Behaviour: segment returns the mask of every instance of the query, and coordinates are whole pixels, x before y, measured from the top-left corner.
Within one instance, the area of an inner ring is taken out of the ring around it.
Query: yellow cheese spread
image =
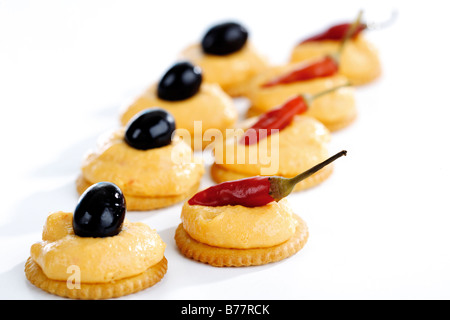
[[[157,84],[153,85],[133,103],[125,108],[121,115],[121,121],[124,126],[138,113],[148,108],[155,107],[159,107],[166,110],[174,116],[177,129],[186,129],[192,137],[194,134],[194,121],[201,121],[201,129],[200,133],[204,133],[207,130],[213,128],[223,131],[234,126],[238,116],[237,110],[231,98],[216,84],[203,83],[200,88],[199,92],[190,98],[180,101],[167,101],[158,98],[157,91]]]
[[[189,205],[187,201],[182,208],[181,218],[184,230],[194,239],[202,243],[217,247],[243,249],[271,247],[283,243],[289,239],[294,235],[297,222],[289,205],[286,199],[283,199],[278,202],[272,202],[264,206],[251,208],[242,206],[231,206],[209,207],[207,206]]]
[[[313,118],[306,116],[295,116],[292,123],[277,133],[273,134],[257,143],[250,145],[246,145],[239,143],[240,138],[234,139],[232,138],[228,139],[226,145],[221,149],[219,145],[215,150],[215,163],[225,169],[233,172],[240,173],[247,176],[266,175],[280,175],[286,177],[292,177],[312,167],[318,163],[328,158],[328,147],[331,137],[329,130],[322,124]],[[267,152],[264,148],[268,148]]]
[[[121,232],[115,236],[102,238],[80,237],[75,235],[72,226],[73,213],[57,212],[48,216],[42,236],[42,241],[31,246],[31,258],[37,263],[48,278],[55,280],[66,281],[74,270],[79,270],[79,274],[81,283],[105,283],[138,275],[159,262],[163,259],[166,245],[157,233],[145,224],[139,222],[133,223],[125,219]]]
[[[98,148],[87,155],[82,164],[82,174],[85,179],[92,184],[104,181],[109,181],[115,184],[127,195],[149,197],[180,195],[186,193],[197,184],[204,172],[203,163],[199,160],[194,161],[192,149],[183,141],[175,137],[170,145],[158,148],[146,150],[138,150],[131,147],[124,141],[124,129],[122,128],[106,136],[99,144]]]
[[[339,73],[347,77],[354,85],[361,85],[372,81],[378,77],[381,73],[381,63],[376,48],[361,35],[355,39],[347,43],[342,53]],[[299,45],[294,48],[291,57],[291,62],[299,62],[322,57],[327,54],[336,53],[340,45],[340,41],[334,41],[329,40],[325,41],[317,41],[307,42]]]
[[[194,44],[185,49],[181,54],[181,58],[188,60],[201,67],[203,71],[204,81],[212,83],[217,83],[229,94],[233,96],[240,95],[240,87],[255,75],[267,68],[268,64],[265,58],[258,54],[252,44],[248,43],[240,50],[226,56],[220,56],[205,54],[202,49],[200,44]]]
[[[320,78],[277,85],[270,87],[262,87],[262,84],[279,76],[287,73],[299,67],[299,64],[276,67],[254,78],[248,88],[247,96],[250,100],[252,109],[258,113],[266,112],[283,104],[290,98],[296,95],[303,94],[307,94],[314,95],[339,86],[344,85],[348,82],[347,78],[341,75],[336,75],[329,77]],[[339,123],[346,122],[350,119],[354,118],[357,112],[354,94],[355,89],[351,87],[343,87],[320,97],[314,100],[305,114],[315,118],[324,124],[328,127],[332,127]]]

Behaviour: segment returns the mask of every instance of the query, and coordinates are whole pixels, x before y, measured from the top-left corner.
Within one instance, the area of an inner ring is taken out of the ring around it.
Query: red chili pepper
[[[362,11],[361,10],[353,23],[336,26],[332,27],[325,33],[312,38],[325,40],[329,36],[341,41],[340,45],[336,54],[329,54],[318,61],[315,61],[309,64],[280,77],[265,83],[260,86],[264,88],[271,87],[276,85],[292,83],[293,82],[304,81],[313,79],[332,76],[338,73],[340,56],[344,47],[348,42],[351,37],[354,37],[367,27],[365,24],[361,24]]]
[[[263,206],[273,201],[278,201],[290,194],[297,183],[307,178],[335,160],[348,153],[344,150],[304,172],[292,178],[288,178],[277,176],[267,177],[259,176],[232,181],[222,183],[208,188],[194,195],[188,202],[189,205],[211,206],[213,207],[230,205],[231,206],[239,205],[247,207],[256,207]]]
[[[261,85],[261,87],[266,88],[282,84],[287,84],[295,82],[304,81],[319,78],[325,77],[329,77],[335,75],[339,70],[339,65],[336,59],[329,55],[328,55],[323,58],[319,60],[302,67],[291,72],[278,78],[272,80]]]
[[[261,206],[274,200],[270,195],[270,182],[268,177],[258,176],[256,177],[249,178],[233,181],[225,182],[202,191],[193,196],[188,202],[191,205],[215,206],[232,205],[243,205],[251,207]]]
[[[330,40],[339,41],[344,39],[348,31],[352,25],[351,23],[344,23],[342,24],[334,25],[325,31],[319,34],[306,39],[301,42],[301,44],[309,42],[318,41]],[[367,25],[361,22],[357,27],[355,31],[351,36],[354,40],[361,32],[367,28]]]
[[[294,116],[306,112],[308,108],[308,106],[303,96],[296,96],[286,101],[283,105],[264,114],[258,120],[251,128],[247,129],[240,141],[241,144],[249,145],[254,144],[270,135],[271,135],[273,129],[282,130],[291,123]]]
[[[339,89],[350,85],[350,83],[346,83],[346,84],[332,88],[316,94],[314,96],[302,95],[295,96],[291,98],[278,108],[269,111],[262,115],[256,123],[245,132],[240,141],[240,144],[251,145],[256,143],[270,135],[274,129],[281,130],[283,129],[291,123],[295,115],[301,114],[307,111],[310,104],[317,98]]]

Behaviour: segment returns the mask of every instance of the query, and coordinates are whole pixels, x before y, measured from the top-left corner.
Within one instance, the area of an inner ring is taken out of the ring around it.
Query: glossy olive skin
[[[108,237],[116,235],[121,231],[126,212],[126,202],[121,190],[115,184],[108,182],[100,182],[89,187],[80,198],[73,215],[73,229],[76,235],[82,237]]]
[[[201,68],[192,64],[189,62],[179,62],[172,66],[163,76],[158,84],[157,92],[159,99],[170,101],[180,101],[185,100],[195,95],[199,91],[203,78]]]
[[[146,150],[163,147],[170,144],[172,139],[172,135],[175,129],[175,120],[171,114],[165,110],[160,108],[151,108],[141,112],[131,119],[128,125],[127,125],[124,138],[127,144],[133,148],[140,150]]]
[[[246,44],[248,37],[248,31],[241,25],[237,23],[231,22],[221,24],[217,25],[208,30],[204,36],[201,43],[203,51],[208,54],[221,56],[230,54],[238,51]]]

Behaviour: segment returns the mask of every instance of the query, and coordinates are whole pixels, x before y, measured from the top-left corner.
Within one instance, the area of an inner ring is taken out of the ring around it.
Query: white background
[[[40,239],[43,224],[49,212],[62,210],[73,211],[78,199],[74,185],[84,153],[94,146],[98,136],[105,131],[117,127],[119,109],[162,75],[185,46],[200,39],[210,24],[234,18],[247,26],[256,47],[274,63],[285,62],[297,41],[335,22],[353,19],[359,9],[365,9],[367,21],[382,21],[396,8],[399,14],[396,24],[387,29],[367,33],[367,37],[379,48],[383,66],[383,76],[374,83],[357,90],[359,117],[354,125],[333,135],[331,153],[347,148],[348,156],[337,161],[333,176],[317,188],[288,197],[297,214],[308,222],[311,237],[305,248],[294,256],[281,262],[258,267],[240,268],[215,268],[184,258],[177,250],[173,239],[174,231],[179,222],[181,204],[151,212],[128,212],[128,220],[145,222],[158,231],[167,245],[168,272],[162,281],[153,287],[122,299],[450,299],[450,213],[448,200],[449,188],[449,122],[450,110],[448,25],[446,1],[241,1],[199,1],[58,1],[0,1],[0,80],[1,136],[0,176],[1,180],[0,241],[0,299],[59,299],[34,287],[26,280],[23,270],[31,245]],[[207,174],[202,182],[205,187],[212,183]]]

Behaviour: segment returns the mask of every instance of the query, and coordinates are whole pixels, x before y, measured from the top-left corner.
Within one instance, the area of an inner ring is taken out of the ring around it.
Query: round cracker
[[[197,241],[191,237],[184,229],[181,223],[176,230],[175,237],[176,243],[182,254],[188,258],[217,267],[238,267],[262,265],[282,260],[287,258],[293,255],[302,249],[305,245],[309,235],[306,223],[298,216],[294,215],[298,223],[294,234],[290,239],[283,243],[275,246],[265,248],[243,249],[221,248],[208,245]]]
[[[81,283],[79,288],[74,288],[70,289],[66,281],[59,281],[48,278],[38,264],[30,257],[29,257],[25,265],[25,273],[27,278],[32,284],[41,289],[52,294],[68,298],[90,300],[109,299],[131,294],[153,286],[163,278],[167,271],[167,261],[164,256],[160,262],[138,275],[118,280],[108,283],[91,283],[85,284]]]

